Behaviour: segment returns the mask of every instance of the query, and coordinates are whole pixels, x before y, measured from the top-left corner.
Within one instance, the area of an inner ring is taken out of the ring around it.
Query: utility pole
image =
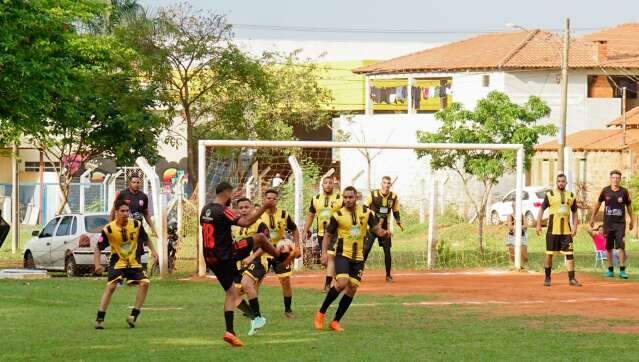
[[[12,246],[12,254],[16,254],[18,252],[19,244],[19,228],[20,224],[19,219],[19,205],[18,201],[19,195],[19,170],[18,166],[19,150],[18,143],[14,142],[12,150],[12,189],[11,212],[11,224]]]
[[[564,152],[565,152],[566,136],[567,101],[568,89],[568,62],[570,38],[570,19],[565,17],[564,31],[563,46],[561,62],[561,88],[560,123],[560,127],[558,157],[558,172],[566,172]]]
[[[625,146],[626,144],[626,130],[627,126],[626,119],[626,87],[622,87],[622,116],[623,124],[622,145]]]

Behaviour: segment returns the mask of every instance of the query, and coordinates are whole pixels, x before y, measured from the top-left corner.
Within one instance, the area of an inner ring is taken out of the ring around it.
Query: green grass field
[[[443,307],[402,307],[400,302],[424,300],[425,296],[384,297],[372,295],[357,296],[342,323],[346,330],[342,335],[327,331],[319,332],[312,329],[312,315],[323,299],[323,294],[308,290],[296,289],[294,303],[297,319],[285,320],[281,313],[281,296],[278,288],[264,287],[261,296],[262,310],[269,322],[257,337],[246,337],[248,320],[236,315],[236,330],[248,346],[241,349],[231,349],[221,339],[224,327],[221,288],[215,283],[154,280],[143,312],[135,329],[129,329],[124,321],[134,297],[135,288],[121,288],[116,292],[107,315],[105,331],[93,330],[96,307],[105,281],[92,278],[77,279],[55,278],[42,281],[0,281],[0,329],[2,333],[2,349],[0,360],[12,361],[33,360],[133,360],[146,361],[169,360],[192,361],[202,360],[323,361],[508,360],[636,360],[639,350],[636,334],[612,334],[605,331],[593,332],[565,331],[575,322],[575,317],[490,317],[483,308]],[[329,317],[334,313],[335,305],[329,311]]]

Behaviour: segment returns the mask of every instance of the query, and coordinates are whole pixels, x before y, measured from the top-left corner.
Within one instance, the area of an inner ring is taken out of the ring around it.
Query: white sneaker
[[[250,329],[248,333],[249,336],[253,336],[256,335],[258,329],[264,327],[266,323],[266,319],[265,318],[260,316],[261,317],[257,317],[251,321],[251,325]]]

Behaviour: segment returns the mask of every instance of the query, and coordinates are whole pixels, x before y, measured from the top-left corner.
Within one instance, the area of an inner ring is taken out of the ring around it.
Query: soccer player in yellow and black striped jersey
[[[274,189],[270,189],[265,192],[265,200],[274,205],[263,213],[260,220],[266,224],[269,230],[270,241],[275,245],[281,240],[285,238],[287,232],[291,234],[296,247],[300,248],[300,234],[297,226],[290,216],[287,211],[277,207],[277,203],[279,199],[279,192]],[[295,318],[291,308],[292,300],[292,288],[290,278],[292,271],[290,264],[286,265],[280,260],[269,257],[268,262],[276,274],[282,287],[284,304],[284,311],[286,318]]]
[[[149,288],[149,281],[142,267],[141,258],[144,252],[143,245],[146,235],[141,221],[129,219],[129,207],[124,200],[116,200],[114,206],[116,219],[104,227],[98,241],[94,254],[95,273],[101,273],[104,269],[100,262],[100,252],[110,246],[111,252],[108,273],[108,282],[101,299],[97,315],[95,329],[102,329],[107,308],[119,282],[126,280],[129,285],[137,284],[138,288],[135,303],[127,321],[130,327],[134,327]]]
[[[309,209],[309,213],[306,219],[302,236],[306,237],[310,237],[310,227],[316,222],[317,234],[320,244],[318,254],[321,253],[321,244],[328,224],[332,215],[343,206],[343,200],[339,192],[334,190],[334,176],[327,176],[322,181],[322,186],[323,192],[312,198]],[[324,291],[327,292],[330,287],[335,272],[334,268],[334,257],[335,251],[334,249],[335,241],[334,237],[329,244],[328,251],[328,260],[326,270],[326,276],[325,280]]]
[[[546,238],[546,253],[544,261],[545,277],[544,286],[551,286],[551,272],[553,255],[558,254],[562,254],[566,256],[569,281],[569,285],[574,286],[582,286],[575,278],[575,267],[573,245],[573,238],[577,231],[578,224],[576,198],[573,193],[565,190],[567,182],[567,177],[563,174],[559,174],[556,179],[557,188],[546,193],[544,200],[537,217],[536,229],[537,235],[541,235],[541,221],[543,217],[544,210],[549,209],[549,215]]]
[[[344,201],[344,207],[333,214],[326,229],[322,244],[322,263],[326,263],[328,258],[327,251],[332,237],[336,235],[335,258],[336,284],[328,291],[321,307],[314,318],[314,328],[323,329],[324,316],[329,306],[336,300],[340,293],[344,291],[334,318],[329,325],[332,330],[340,332],[343,330],[339,322],[349,307],[360,283],[364,267],[364,258],[363,251],[365,239],[369,230],[379,237],[391,237],[390,231],[383,230],[373,212],[367,206],[358,206],[356,202],[357,191],[354,187],[349,186],[344,189],[342,196]]]
[[[382,229],[389,230],[391,212],[397,224],[403,231],[403,227],[400,219],[399,202],[397,195],[390,190],[392,183],[390,176],[383,176],[382,181],[381,188],[371,192],[366,201],[366,205],[375,213],[381,224]],[[385,259],[386,281],[390,282],[394,281],[391,275],[392,258],[391,253],[392,241],[390,237],[385,238],[377,238],[379,245],[383,250]],[[368,243],[365,249],[365,261],[367,258],[375,239],[375,235],[369,233]]]

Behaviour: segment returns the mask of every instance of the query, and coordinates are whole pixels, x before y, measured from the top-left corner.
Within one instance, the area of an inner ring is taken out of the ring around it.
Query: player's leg
[[[628,277],[625,271],[625,255],[626,257],[625,248],[625,224],[623,227],[618,229],[615,234],[616,245],[619,251],[620,278],[627,279]]]
[[[328,257],[326,269],[326,274],[323,292],[327,293],[330,288],[333,279],[335,275],[335,267],[334,263],[335,247],[336,236],[335,235],[329,244],[327,253]]]
[[[521,249],[522,267],[524,267],[528,264],[528,260],[527,245],[523,245],[522,244]],[[514,250],[513,251],[514,253]]]
[[[575,278],[575,265],[573,245],[573,240],[570,235],[562,236],[562,246],[561,253],[566,256],[568,275],[569,281],[569,285],[574,286],[582,286]]]
[[[127,284],[132,285],[137,285],[138,290],[137,290],[135,303],[130,315],[127,318],[127,323],[131,328],[135,327],[135,323],[140,313],[140,311],[143,305],[149,289],[150,282],[142,268],[137,269],[127,269],[126,272]]]
[[[95,328],[98,329],[103,329],[103,326],[107,309],[110,303],[111,298],[117,287],[117,280],[115,281],[109,281],[106,286],[103,292],[100,302],[97,314]]]
[[[246,293],[249,300],[249,304],[248,305],[252,313],[251,321],[251,325],[248,334],[250,336],[254,336],[260,328],[264,327],[266,323],[266,319],[263,317],[261,315],[256,284],[256,280],[246,272],[245,273],[242,278],[241,284],[243,289]]]
[[[324,315],[330,306],[338,297],[341,292],[348,286],[349,274],[348,260],[341,256],[335,256],[334,258],[336,275],[334,284],[328,291],[320,308],[315,316],[314,323],[314,327],[317,329],[323,329]]]
[[[344,331],[340,324],[340,321],[348,309],[360,284],[364,266],[364,262],[358,262],[350,261],[348,282],[338,306],[334,319],[331,322],[329,326],[332,330],[339,332]]]
[[[613,253],[615,246],[615,234],[614,230],[606,229],[606,247],[607,257],[608,271],[606,275],[608,277],[614,277],[614,267],[613,263],[614,259],[614,253]]]
[[[233,287],[235,275],[237,272],[236,264],[231,260],[227,260],[212,266],[211,268],[218,280],[218,281],[225,291],[224,308],[224,315],[226,331],[223,339],[232,346],[237,347],[243,346],[243,342],[237,338],[234,329],[234,315],[235,303],[239,295],[237,288]]]
[[[391,246],[392,248],[392,240],[389,238],[378,238],[379,242],[383,249],[385,261],[386,279],[387,282],[393,282],[393,279],[391,275],[392,261]]]
[[[285,316],[288,318],[294,318],[293,312],[291,308],[292,302],[292,288],[290,276],[286,276],[282,277],[278,274],[279,281],[282,288],[283,299]]]
[[[514,246],[512,245],[508,245],[509,255],[511,264],[514,265],[515,257],[515,253]]]
[[[552,261],[554,253],[559,251],[560,249],[558,245],[558,239],[553,235],[547,232],[546,237],[546,250],[544,260],[544,269],[545,275],[544,286],[551,286],[551,281]]]
[[[364,253],[364,261],[367,261],[369,255],[375,242],[376,236],[374,233],[370,232],[364,241],[364,249],[363,247]]]
[[[253,250],[260,248],[267,254],[272,255],[270,256],[276,257],[280,255],[279,251],[276,248],[264,235],[260,234],[256,234],[251,237],[253,241]]]

